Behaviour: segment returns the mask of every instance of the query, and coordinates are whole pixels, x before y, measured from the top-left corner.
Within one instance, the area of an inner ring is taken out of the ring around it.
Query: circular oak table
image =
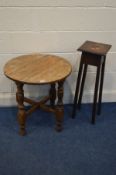
[[[30,54],[28,55],[23,55],[12,59],[5,64],[4,69],[4,74],[9,78],[15,82],[17,87],[16,98],[18,105],[18,120],[20,128],[20,135],[25,135],[26,133],[26,128],[25,128],[27,116],[37,109],[37,108],[41,108],[46,111],[54,113],[56,118],[56,127],[55,127],[57,131],[61,131],[62,129],[62,125],[64,113],[63,104],[63,85],[65,80],[70,74],[72,70],[70,63],[63,58],[54,55],[38,54]],[[39,85],[50,84],[50,88],[49,95],[45,97],[40,101],[38,102],[31,99],[25,97],[23,88],[24,84]],[[31,104],[31,106],[29,110],[25,110],[24,102]],[[48,100],[50,101],[50,105],[45,105],[45,104]],[[55,86],[57,82],[58,86],[57,91],[55,87]],[[57,102],[55,105],[56,96],[57,98]]]

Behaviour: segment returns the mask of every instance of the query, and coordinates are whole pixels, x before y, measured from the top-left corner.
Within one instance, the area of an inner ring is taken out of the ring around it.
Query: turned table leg
[[[52,85],[51,83],[50,93],[49,91],[50,97],[50,105],[53,109],[55,106],[56,92],[55,83],[53,83]]]
[[[24,106],[23,102],[24,104],[24,95],[23,86],[24,84],[17,82],[16,81],[17,90],[16,94],[16,98],[18,105],[18,120],[20,128],[19,132],[22,136],[26,134],[25,126],[26,118],[26,114]]]
[[[62,125],[64,114],[63,99],[63,85],[64,81],[60,81],[59,83],[58,81],[58,93],[57,91],[58,100],[56,108],[56,129],[57,131],[61,131],[62,129]]]

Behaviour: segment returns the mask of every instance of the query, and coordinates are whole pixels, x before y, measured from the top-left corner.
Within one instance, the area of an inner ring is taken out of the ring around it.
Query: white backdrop
[[[16,104],[15,99],[15,95],[16,89],[14,83],[6,78],[3,73],[3,67],[6,62],[13,57],[18,55],[25,54],[33,52],[38,52],[54,54],[60,55],[69,60],[73,67],[73,71],[71,75],[67,80],[64,87],[65,91],[64,98],[64,103],[71,103],[74,95],[76,79],[78,72],[78,67],[80,59],[80,54],[75,50],[86,40],[91,40],[105,43],[112,44],[112,48],[107,56],[103,95],[103,101],[116,101],[116,20],[116,0],[66,0],[9,0],[0,0],[0,105],[3,106],[9,105],[10,106]],[[84,95],[83,102],[90,102],[93,98],[93,92],[95,77],[96,67],[89,67],[84,91]],[[38,86],[25,86],[25,91],[27,96],[34,97],[40,97],[48,93],[48,86],[44,87]]]

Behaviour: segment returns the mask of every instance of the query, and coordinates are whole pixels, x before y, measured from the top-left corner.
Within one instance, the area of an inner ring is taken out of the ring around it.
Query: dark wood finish
[[[37,109],[40,108],[48,112],[52,112],[55,114],[56,120],[56,130],[61,132],[62,128],[62,124],[64,112],[63,105],[63,83],[67,76],[69,76],[72,70],[72,68],[69,62],[62,58],[54,55],[34,54],[29,54],[31,55],[26,55],[20,56],[11,60],[5,65],[4,70],[5,75],[9,78],[16,82],[17,88],[16,97],[18,105],[18,118],[20,129],[20,135],[25,135],[26,133],[26,127],[25,129],[26,120],[27,116],[33,112]],[[49,92],[49,96],[45,97],[41,100],[39,102],[25,97],[24,96],[23,85],[25,84],[39,84],[43,85],[46,84],[50,84],[51,87]],[[29,110],[25,110],[24,103],[24,102],[29,103],[31,106]],[[58,83],[58,91],[56,96],[56,94],[55,83]],[[50,106],[44,104],[49,100],[50,100]],[[55,101],[57,95],[58,100],[57,105],[55,105]]]
[[[79,67],[79,71],[77,79],[76,87],[74,99],[73,110],[72,114],[72,118],[75,118],[76,111],[77,101],[79,93],[80,87],[80,83],[83,69],[82,57],[81,56],[80,66]]]
[[[79,51],[91,53],[97,55],[102,55],[100,56],[105,55],[106,55],[109,50],[111,47],[112,46],[108,44],[100,43],[91,41],[88,41],[84,42],[84,44],[81,44],[83,45],[79,47],[78,50]]]
[[[22,135],[22,136],[26,134],[25,126],[26,118],[26,114],[24,106],[24,95],[23,86],[24,84],[17,82],[16,81],[17,90],[16,94],[16,98],[18,105],[18,120],[20,128],[20,132],[19,130],[20,135]]]
[[[101,81],[100,85],[100,89],[98,103],[98,109],[97,114],[100,115],[101,113],[101,109],[102,95],[103,88],[104,76],[105,66],[106,56],[101,57],[103,58],[103,63],[101,67],[101,80],[99,81]]]
[[[100,114],[101,112],[101,105],[102,97],[103,85],[104,77],[105,65],[106,55],[109,50],[111,47],[111,45],[100,43],[98,43],[90,41],[87,41],[77,50],[82,52],[80,64],[79,70],[76,87],[74,99],[73,110],[72,114],[72,118],[74,118],[76,114],[76,105],[80,110],[82,98],[85,81],[87,70],[87,66],[89,65],[96,66],[97,68],[96,80],[95,84],[94,93],[93,103],[92,116],[92,122],[94,125],[96,117],[97,104],[98,102],[98,109],[97,113]],[[98,94],[99,92],[99,96]]]
[[[100,64],[97,68],[96,80],[95,84],[94,97],[93,103],[92,116],[92,122],[94,125],[95,121],[96,109],[97,108],[96,104],[97,104],[98,90],[99,83],[100,71]]]
[[[80,93],[78,103],[78,109],[82,108],[81,107],[81,104],[83,92],[85,81],[86,76],[87,72],[87,66],[89,65],[85,64],[84,67],[83,75],[82,80],[80,91]]]
[[[50,94],[50,104],[53,109],[55,107],[56,93],[55,83],[53,83],[52,85],[51,83]]]
[[[63,118],[64,114],[63,99],[63,85],[64,81],[60,81],[59,83],[58,81],[58,90],[57,94],[58,98],[56,109],[56,129],[57,131],[61,131],[63,129],[62,126]]]

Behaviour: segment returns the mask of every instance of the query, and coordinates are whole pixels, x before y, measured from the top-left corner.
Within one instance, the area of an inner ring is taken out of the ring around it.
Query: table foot
[[[20,128],[19,135],[24,136],[26,135],[26,131],[25,130],[21,130]]]
[[[61,110],[61,108],[57,108],[56,111],[56,125],[55,130],[59,132],[62,131],[63,128],[62,125],[64,113],[63,107]]]
[[[63,85],[64,81],[60,81],[59,83],[58,81],[58,93],[57,91],[58,100],[56,108],[56,125],[55,129],[59,132],[60,131],[62,131],[63,127],[62,126],[64,115],[63,99]]]
[[[26,119],[25,112],[24,113],[20,112],[22,113],[19,112],[18,116],[18,120],[20,129],[19,130],[19,134],[22,136],[26,135],[26,131],[25,126]]]

